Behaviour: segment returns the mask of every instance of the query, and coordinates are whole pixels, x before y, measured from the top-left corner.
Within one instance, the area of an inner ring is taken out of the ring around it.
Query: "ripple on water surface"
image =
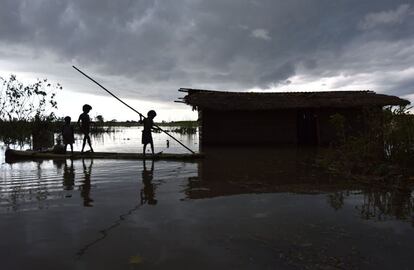
[[[142,175],[144,170],[149,171],[153,165],[156,169],[157,182],[196,174],[195,165],[172,162],[165,162],[159,161],[152,165],[151,161],[146,161],[145,168],[142,161],[102,160],[68,160],[58,162],[54,161],[34,162],[33,161],[10,164],[1,164],[2,175],[0,182],[0,204],[2,212],[26,210],[36,208],[36,204],[39,208],[59,206],[60,200],[75,197],[80,194],[87,195],[87,192],[99,193],[108,189],[112,192],[120,191],[131,186],[136,187],[142,184]]]
[[[4,269],[41,269],[179,269],[402,269],[411,269],[411,247],[414,240],[413,217],[413,195],[410,189],[378,189],[319,175],[304,162],[308,153],[293,149],[267,150],[246,149],[226,151],[217,148],[198,163],[166,162],[107,160],[91,160],[27,162],[0,165],[0,238],[0,259]],[[113,147],[129,144],[116,138],[108,143]],[[130,141],[139,139],[134,130]]]

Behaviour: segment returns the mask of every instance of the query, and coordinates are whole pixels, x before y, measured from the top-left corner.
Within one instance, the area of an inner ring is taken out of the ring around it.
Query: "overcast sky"
[[[58,94],[59,110],[58,115],[70,115],[75,118],[80,112],[83,102],[93,105],[92,116],[102,114],[107,119],[134,119],[135,115],[70,67],[75,64],[143,112],[153,108],[159,112],[158,120],[196,119],[196,115],[188,106],[172,102],[184,94],[176,91],[181,87],[227,90],[293,91],[348,90],[370,89],[382,93],[397,95],[414,101],[414,1],[384,0],[178,0],[171,1],[131,0],[85,0],[73,1],[41,0],[0,0],[0,76],[5,77],[16,73],[21,80],[45,78],[61,83],[65,89]]]

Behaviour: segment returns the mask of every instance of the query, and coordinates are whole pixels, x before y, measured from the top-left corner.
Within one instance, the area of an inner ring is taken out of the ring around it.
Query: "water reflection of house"
[[[408,101],[394,96],[379,94],[372,91],[338,91],[316,92],[289,92],[267,93],[237,92],[227,92],[182,88],[178,90],[187,93],[182,102],[187,104],[198,110],[201,126],[200,133],[201,145],[258,144],[298,144],[321,145],[330,143],[336,137],[336,132],[330,121],[331,116],[339,113],[345,117],[347,125],[346,130],[353,134],[365,128],[364,119],[364,112],[369,108],[379,114],[381,107],[389,105],[408,105]]]
[[[295,148],[291,147],[279,148],[246,147],[242,148],[235,148],[210,147],[205,149],[205,157],[198,164],[198,176],[189,179],[188,185],[185,191],[187,197],[191,199],[198,199],[242,194],[257,193],[277,193],[281,192],[315,194],[330,192],[336,192],[344,190],[358,190],[362,187],[348,180],[350,179],[331,178],[313,165],[318,153],[317,149],[307,148]]]
[[[414,227],[414,198],[411,185],[404,182],[390,189],[385,189],[381,187],[369,186],[349,179],[328,175],[315,166],[315,160],[321,153],[321,149],[315,148],[282,147],[276,148],[250,147],[240,148],[234,147],[230,149],[221,147],[210,147],[205,149],[206,157],[198,162],[198,177],[190,177],[184,191],[187,198],[194,200],[238,195],[272,193],[317,194],[326,194],[326,201],[333,209],[338,210],[342,208],[346,201],[350,202],[362,219],[390,220],[388,219],[411,220]]]

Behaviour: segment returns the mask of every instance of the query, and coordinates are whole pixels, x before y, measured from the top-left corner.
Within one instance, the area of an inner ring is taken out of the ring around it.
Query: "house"
[[[336,139],[337,132],[332,124],[332,116],[337,115],[343,116],[348,134],[357,134],[367,127],[366,114],[367,110],[381,116],[381,111],[384,106],[408,105],[409,101],[393,96],[382,94],[378,94],[372,91],[336,91],[314,92],[230,92],[183,88],[178,90],[187,94],[180,102],[190,105],[194,110],[198,110],[200,125],[200,140],[201,146],[216,145],[269,145],[273,144],[308,145],[327,145]]]

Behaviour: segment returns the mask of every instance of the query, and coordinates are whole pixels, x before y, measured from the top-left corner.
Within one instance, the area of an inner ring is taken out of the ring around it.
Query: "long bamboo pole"
[[[99,86],[108,93],[123,104],[141,116],[141,117],[146,118],[145,116],[135,109],[126,103],[111,92],[95,80],[76,67],[74,66],[72,66],[72,67],[86,77]],[[166,134],[177,142],[193,154],[195,154],[196,153],[181,142],[166,131],[158,126],[154,124],[154,126]]]

